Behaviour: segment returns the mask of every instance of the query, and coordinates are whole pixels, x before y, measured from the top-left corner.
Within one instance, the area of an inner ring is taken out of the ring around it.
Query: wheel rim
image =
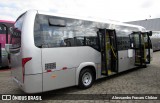
[[[90,73],[88,72],[84,73],[84,74],[82,78],[82,81],[85,86],[86,86],[90,85],[92,81],[92,77]]]

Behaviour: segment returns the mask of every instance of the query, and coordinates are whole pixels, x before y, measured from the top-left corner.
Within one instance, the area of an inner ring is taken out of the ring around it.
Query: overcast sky
[[[27,10],[31,9],[35,9],[40,10],[52,12],[56,13],[57,12],[59,13],[70,14],[74,15],[79,16],[108,19],[125,22],[123,21],[131,21],[149,19],[156,18],[160,18],[160,14],[159,9],[160,11],[160,0],[0,0],[0,19],[7,20],[16,20],[17,17],[21,14]]]

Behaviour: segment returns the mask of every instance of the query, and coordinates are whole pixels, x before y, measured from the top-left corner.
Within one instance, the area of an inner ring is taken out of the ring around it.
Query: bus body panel
[[[74,68],[68,68],[70,69],[62,70],[57,70],[53,72],[47,72],[43,73],[43,91],[47,91],[61,88],[72,86],[74,86],[76,81],[75,82],[76,75],[75,77],[76,72],[75,74],[76,69]]]
[[[130,57],[129,59],[128,54],[128,50],[124,50],[122,51],[118,51],[119,57],[118,61],[119,59],[119,72],[121,72],[135,67],[134,64],[135,58],[135,54],[133,49],[133,57]]]
[[[88,62],[88,65],[85,66],[92,66],[90,65],[91,63],[89,62],[96,63],[100,63],[100,52],[97,51],[90,47],[85,46],[87,47],[71,47],[53,48],[44,48],[43,47],[42,52],[43,76],[43,91],[47,91],[49,90],[61,88],[69,86],[76,85],[78,80],[76,79],[79,77],[79,73],[80,71],[84,66],[80,66],[81,62],[82,64],[86,62]],[[52,69],[49,69],[53,72],[47,72],[47,70],[44,66],[50,63],[54,63],[56,68]],[[60,55],[61,55],[61,57],[57,56]],[[81,67],[78,69],[76,68]]]
[[[26,93],[38,93],[43,92],[42,89],[42,74],[38,74],[34,75],[26,75],[25,78],[25,83],[20,82],[19,80],[14,77],[12,77],[14,84],[16,85],[22,90]]]
[[[34,19],[37,12],[38,11],[29,11],[24,14],[24,18],[22,27],[21,38],[21,47],[18,53],[11,53],[11,55],[12,77],[18,81],[20,85],[21,84],[24,84],[21,86],[25,86],[21,88],[23,88],[25,92],[31,93],[36,92],[42,92],[42,74],[41,57],[41,49],[37,48],[34,44],[33,32],[34,24]],[[25,63],[24,68],[23,68],[22,65],[22,59],[24,59],[25,58],[31,58],[31,60]],[[33,85],[34,88],[33,89],[31,85]],[[24,73],[23,70],[23,69],[24,69]]]
[[[19,82],[20,82],[21,85],[23,83],[23,79],[22,66],[22,61],[21,63],[22,59],[22,54],[20,49],[20,52],[19,52],[15,54],[11,54],[11,68],[12,66],[11,73],[12,77],[14,78]]]
[[[46,72],[45,68],[45,64],[50,63],[56,63],[56,68],[53,68],[52,71],[57,70],[59,70],[63,68],[64,67],[70,68],[77,67],[82,63],[85,62],[89,62],[100,63],[101,58],[100,54],[101,53],[91,47],[86,46],[84,47],[69,47],[53,48],[43,48],[42,51],[42,60],[43,72]],[[60,57],[56,55],[61,55],[61,57]]]
[[[26,65],[25,70],[25,74],[33,74],[42,73],[41,60],[41,49],[36,47],[34,43],[34,23],[35,17],[37,13],[36,9],[35,11],[28,11],[26,14],[25,23],[24,21],[23,26],[24,30],[23,28],[22,39],[22,45],[21,45],[23,49],[22,50],[22,58],[32,58],[28,63],[30,64]]]
[[[24,92],[29,93],[38,93],[43,92],[42,89],[42,75],[40,72],[40,74],[26,75],[25,76]]]

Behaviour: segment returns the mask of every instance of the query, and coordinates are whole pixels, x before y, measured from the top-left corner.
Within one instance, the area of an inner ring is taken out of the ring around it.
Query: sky
[[[160,7],[160,0],[0,0],[0,19],[4,20],[8,20],[15,21],[17,17],[26,11],[30,9],[34,9],[39,10],[56,13],[67,14],[86,17],[91,18],[107,19],[124,22],[140,20],[151,19],[156,18],[160,18],[160,11],[159,13]]]

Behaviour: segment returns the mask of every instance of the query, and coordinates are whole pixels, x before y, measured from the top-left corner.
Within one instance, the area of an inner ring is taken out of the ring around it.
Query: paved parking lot
[[[49,92],[49,93],[78,94],[160,94],[160,52],[155,52],[153,55],[153,60],[151,64],[146,68],[134,69],[111,77],[102,79],[97,81],[94,84],[91,88],[85,90],[81,90],[76,87],[71,87],[53,91]],[[10,77],[10,71],[8,70],[0,70],[0,93],[3,94],[3,93],[8,94],[24,94],[17,86],[13,85],[13,83]],[[86,102],[93,103],[138,103],[160,103],[160,101],[156,100],[133,100],[135,101],[129,100],[44,100],[39,102],[48,103],[56,102],[61,103],[67,102],[68,103],[88,103]],[[54,96],[50,96],[46,99],[50,99],[54,98]],[[23,102],[21,101],[9,101],[10,103],[15,102]],[[0,101],[0,102],[4,102],[5,101]],[[29,101],[24,101],[27,102]]]

